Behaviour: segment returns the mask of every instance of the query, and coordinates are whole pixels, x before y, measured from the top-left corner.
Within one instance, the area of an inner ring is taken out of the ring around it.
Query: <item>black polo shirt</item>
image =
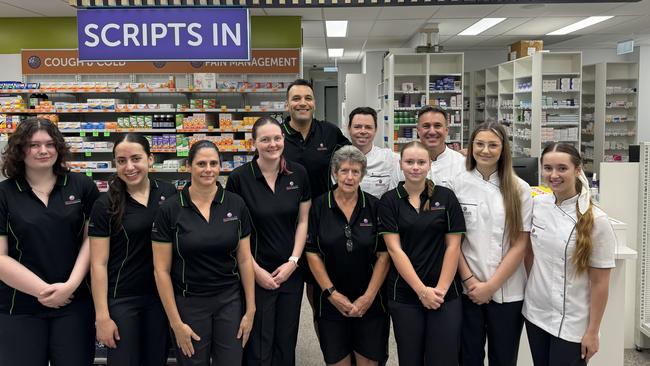
[[[350,144],[349,140],[344,136],[339,128],[333,124],[326,121],[320,121],[313,119],[306,139],[303,139],[302,134],[291,127],[289,122],[290,118],[286,118],[283,124],[283,128],[285,135],[285,140],[284,155],[287,159],[298,163],[304,166],[308,172],[311,185],[311,191],[312,197],[317,197],[327,192],[331,186],[330,162],[333,152],[342,146]]]
[[[209,223],[190,199],[189,184],[174,199],[168,200],[159,207],[152,229],[152,241],[173,245],[171,276],[176,294],[184,296],[213,296],[218,294],[223,288],[238,284],[240,279],[236,253],[240,239],[249,236],[251,232],[249,212],[242,198],[218,185],[218,190],[211,205]]]
[[[419,214],[408,201],[408,194],[401,182],[396,188],[385,193],[380,200],[378,212],[381,233],[398,233],[402,249],[408,257],[419,277],[426,286],[435,287],[439,279],[446,249],[445,234],[465,232],[465,223],[461,208],[455,195],[450,189],[438,185],[434,187],[433,195],[428,197],[426,188],[420,195],[421,204]],[[399,302],[413,304],[420,304],[418,296],[408,284],[400,275],[393,263],[389,272],[387,285],[390,299]],[[450,300],[458,297],[462,290],[461,283],[457,275],[448,290],[444,300]],[[421,211],[427,200],[430,200],[430,211]]]
[[[153,264],[151,244],[151,229],[155,214],[159,208],[160,204],[177,193],[176,187],[169,183],[150,179],[150,191],[147,206],[142,205],[134,199],[127,193],[121,228],[116,231],[113,226],[110,213],[111,201],[109,193],[102,195],[95,203],[91,213],[89,225],[89,236],[96,237],[110,237],[110,248],[107,266],[108,282],[108,298],[116,298],[140,295],[150,295],[157,294],[153,272]]]
[[[287,261],[292,254],[295,240],[296,227],[298,220],[300,204],[311,199],[309,181],[305,168],[299,164],[287,161],[287,169],[293,173],[287,175],[279,173],[275,183],[274,191],[268,186],[255,157],[253,161],[235,169],[230,175],[227,182],[226,189],[237,194],[243,198],[250,212],[252,220],[251,250],[258,265],[267,271],[272,272]]]
[[[84,226],[90,215],[92,206],[99,195],[98,189],[91,179],[82,174],[69,172],[58,177],[50,196],[47,206],[38,198],[24,178],[10,179],[0,182],[0,235],[7,236],[9,256],[19,262],[47,283],[51,284],[68,281],[84,239]],[[40,304],[36,298],[8,286],[0,281],[0,312],[12,314],[31,314],[44,312],[51,309]],[[89,295],[88,283],[82,283],[74,294],[76,299]]]
[[[346,217],[337,204],[332,190],[314,200],[310,212],[308,243],[305,250],[309,253],[315,253],[321,256],[330,279],[337,290],[353,302],[366,292],[371,279],[378,252],[386,252],[386,247],[384,241],[378,234],[377,215],[377,198],[359,189],[359,195],[349,223]],[[322,291],[314,291],[315,314],[321,317],[333,319],[343,318],[342,314],[327,300],[322,297]],[[380,314],[385,312],[382,296],[380,291],[366,314],[371,315]],[[347,252],[345,230],[347,224],[350,228],[353,247],[351,252]]]

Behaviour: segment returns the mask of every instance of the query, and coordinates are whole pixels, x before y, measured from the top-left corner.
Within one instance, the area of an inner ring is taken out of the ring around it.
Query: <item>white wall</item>
[[[21,54],[0,54],[0,80],[7,81],[18,81],[22,80],[21,58]]]
[[[329,121],[336,124],[340,127],[345,123],[342,123],[346,121],[341,121],[342,110],[341,108],[344,98],[345,84],[346,74],[350,73],[354,74],[361,73],[361,63],[355,63],[353,64],[338,64],[338,111],[339,121]],[[370,93],[367,90],[366,93]]]

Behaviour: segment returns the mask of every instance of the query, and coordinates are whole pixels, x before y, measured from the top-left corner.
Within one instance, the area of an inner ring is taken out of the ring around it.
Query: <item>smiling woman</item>
[[[169,200],[162,205],[156,216],[152,229],[155,281],[177,345],[177,362],[182,366],[206,366],[211,364],[226,365],[239,365],[242,361],[242,349],[247,344],[255,313],[254,275],[250,244],[251,225],[249,212],[243,200],[238,195],[224,190],[217,182],[220,166],[218,149],[211,141],[203,140],[197,142],[191,147],[188,160],[192,181],[175,199]]]
[[[2,171],[8,179],[0,183],[0,330],[0,364],[36,366],[49,363],[76,366],[84,366],[92,363],[94,351],[94,324],[92,304],[88,287],[82,284],[88,271],[89,256],[86,218],[90,215],[91,208],[99,193],[94,183],[86,176],[68,171],[65,164],[68,149],[59,130],[48,120],[32,118],[20,123],[15,133],[10,136],[7,148],[3,153]]]

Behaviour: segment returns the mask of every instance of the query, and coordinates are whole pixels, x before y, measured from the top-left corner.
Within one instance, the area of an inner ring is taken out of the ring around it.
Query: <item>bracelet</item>
[[[425,287],[425,289],[421,292],[423,293],[419,294],[418,299],[421,300],[426,297],[426,294],[429,288],[430,287]]]
[[[469,277],[463,280],[462,279],[462,283],[464,283],[474,277],[474,276],[472,273]]]

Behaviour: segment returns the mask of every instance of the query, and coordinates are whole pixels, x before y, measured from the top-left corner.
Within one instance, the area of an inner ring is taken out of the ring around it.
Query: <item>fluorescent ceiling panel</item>
[[[328,56],[331,58],[336,58],[343,57],[344,49],[342,48],[332,48],[328,49]]]
[[[484,18],[479,21],[473,24],[473,25],[459,33],[458,35],[464,36],[466,35],[470,35],[472,36],[477,35],[498,24],[507,19],[505,18]]]
[[[613,18],[613,16],[592,16],[557,30],[546,34],[549,35],[565,35],[576,31],[593,25],[607,20]]]
[[[348,20],[343,20],[341,21],[326,21],[326,31],[327,37],[345,37],[347,34]]]

